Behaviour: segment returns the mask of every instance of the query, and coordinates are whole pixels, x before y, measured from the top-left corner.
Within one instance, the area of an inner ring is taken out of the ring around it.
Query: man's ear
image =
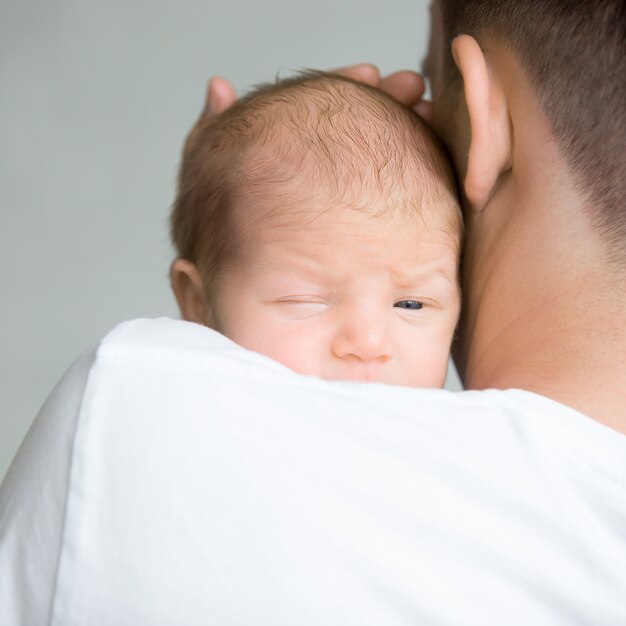
[[[509,170],[511,166],[513,148],[511,124],[507,102],[500,83],[492,71],[481,48],[474,38],[468,35],[459,35],[452,43],[452,54],[463,79],[465,100],[469,116],[470,128],[470,141],[467,168],[464,184],[465,194],[474,208],[482,209],[488,201],[501,174]]]
[[[170,283],[179,307],[181,315],[185,320],[209,326],[212,325],[211,315],[207,302],[203,282],[199,272],[195,264],[187,260],[178,258],[172,264],[170,270]]]

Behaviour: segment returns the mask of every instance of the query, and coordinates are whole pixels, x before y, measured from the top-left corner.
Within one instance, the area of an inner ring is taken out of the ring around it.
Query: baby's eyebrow
[[[284,275],[296,275],[303,276],[311,280],[328,280],[336,277],[336,272],[330,267],[318,262],[299,258],[297,262],[292,261],[287,264],[283,262],[274,261],[270,261],[260,264],[257,268],[262,271]]]
[[[410,288],[420,284],[431,282],[437,282],[444,281],[454,286],[457,285],[456,275],[447,268],[439,266],[434,268],[433,267],[420,271],[408,273],[392,272],[392,280],[399,288]]]

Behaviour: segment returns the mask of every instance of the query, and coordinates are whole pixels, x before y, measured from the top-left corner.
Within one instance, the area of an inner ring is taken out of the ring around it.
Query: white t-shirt
[[[525,391],[454,392],[328,381],[297,375],[272,360],[242,349],[220,335],[201,326],[168,320],[140,320],[122,324],[71,368],[42,409],[0,489],[0,622],[1,626],[176,625],[280,626],[513,625],[626,625],[626,437],[562,405]]]

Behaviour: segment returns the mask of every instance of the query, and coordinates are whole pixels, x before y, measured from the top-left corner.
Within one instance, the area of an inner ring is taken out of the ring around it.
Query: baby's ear
[[[195,264],[185,259],[175,259],[170,269],[170,283],[179,307],[182,318],[189,321],[212,327],[212,317],[208,306],[202,278]]]

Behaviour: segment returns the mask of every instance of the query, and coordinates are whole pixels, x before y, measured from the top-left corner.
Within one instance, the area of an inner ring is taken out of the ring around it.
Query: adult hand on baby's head
[[[411,108],[427,122],[431,122],[432,112],[432,103],[423,99],[425,88],[425,82],[423,76],[411,70],[397,71],[382,78],[378,68],[371,64],[360,64],[335,70],[336,73],[370,85],[378,88],[388,93],[401,103]]]
[[[183,153],[185,154],[189,151],[198,132],[209,123],[211,119],[231,106],[237,99],[235,89],[231,82],[224,78],[220,77],[212,77],[208,83],[204,105],[199,117],[188,133],[184,146]]]
[[[424,78],[416,72],[409,70],[403,70],[382,77],[378,68],[372,64],[363,63],[356,65],[339,68],[333,72],[378,88],[388,93],[404,105],[411,108],[426,121],[430,122],[432,118],[432,103],[423,99],[425,88]],[[198,132],[210,122],[212,118],[229,108],[237,99],[236,91],[231,82],[219,76],[210,78],[207,88],[205,102],[199,117],[186,138],[183,153],[187,153],[190,149]]]
[[[335,73],[339,74],[381,89],[391,95],[405,105],[413,109],[426,121],[430,121],[432,113],[432,104],[424,99],[425,83],[423,77],[414,71],[406,70],[395,72],[383,78],[375,65],[363,63],[334,70]],[[234,86],[227,79],[220,77],[212,77],[208,84],[204,106],[201,114],[189,133],[184,148],[184,152],[188,151],[198,131],[206,125],[215,116],[221,113],[235,103],[237,97]]]
[[[210,78],[206,92],[206,97],[203,110],[198,120],[197,125],[210,120],[214,116],[219,114],[231,106],[237,99],[235,89],[231,82],[224,78],[217,76]]]

